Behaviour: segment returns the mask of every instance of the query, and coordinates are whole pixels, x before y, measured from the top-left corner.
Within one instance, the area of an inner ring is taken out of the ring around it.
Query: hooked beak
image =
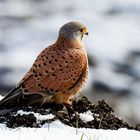
[[[84,34],[88,36],[89,33],[87,32]]]
[[[88,35],[88,29],[85,27],[80,30],[82,34],[81,39],[82,41],[82,37],[83,39],[84,35]]]
[[[83,36],[84,35],[88,35],[88,29],[86,27],[82,29]]]

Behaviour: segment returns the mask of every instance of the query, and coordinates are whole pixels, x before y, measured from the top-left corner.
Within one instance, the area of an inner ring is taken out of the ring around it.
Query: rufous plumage
[[[4,98],[0,102],[0,107],[6,107],[4,108],[10,107],[26,105],[42,105],[46,103],[50,103],[65,104],[71,104],[75,97],[80,91],[88,77],[88,63],[87,54],[84,47],[83,40],[84,35],[88,35],[88,30],[82,23],[76,22],[68,22],[61,27],[59,31],[58,39],[54,44],[50,45],[41,52],[30,69],[16,87]]]

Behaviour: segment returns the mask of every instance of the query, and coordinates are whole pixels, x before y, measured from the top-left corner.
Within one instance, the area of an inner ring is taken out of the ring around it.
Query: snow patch
[[[79,114],[80,118],[83,122],[88,122],[94,120],[94,119],[93,115],[91,111],[86,111],[88,112],[81,113]]]
[[[50,120],[54,118],[54,115],[50,114],[46,115],[43,115],[39,113],[35,113],[31,111],[28,112],[26,111],[19,110],[16,115],[21,114],[19,115],[24,115],[24,114],[28,115],[29,114],[33,114],[36,118],[38,123],[39,122],[45,120]]]

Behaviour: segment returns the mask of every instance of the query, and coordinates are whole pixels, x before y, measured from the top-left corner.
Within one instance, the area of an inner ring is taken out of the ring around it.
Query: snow
[[[50,123],[46,123],[40,128],[30,128],[20,127],[15,129],[7,128],[5,124],[1,124],[0,122],[0,138],[6,140],[23,140],[27,139],[42,140],[60,140],[64,139],[71,140],[71,139],[76,140],[125,140],[123,139],[132,140],[139,140],[140,138],[140,132],[135,130],[128,130],[124,128],[123,129],[115,130],[105,130],[99,129],[75,128],[65,125],[59,121],[57,120]],[[26,114],[33,113],[34,115],[37,119],[37,121],[40,121],[48,119],[52,119],[55,117],[51,114],[46,115],[42,115],[38,113],[22,111],[23,110],[20,110],[16,113],[21,115]],[[81,119],[86,121],[90,121],[95,118],[91,117],[92,114],[91,111],[87,111],[87,112],[79,114]]]
[[[39,122],[45,120],[49,120],[54,118],[54,115],[50,114],[46,115],[42,115],[39,113],[35,113],[31,111],[28,112],[26,111],[19,110],[16,115],[20,114],[22,116],[24,114],[29,115],[27,114],[32,114],[37,118],[37,122]]]
[[[116,130],[103,130],[97,129],[99,130],[93,129],[89,129],[81,128],[76,131],[76,128],[74,128],[67,126],[63,124],[59,121],[55,121],[51,123],[50,123],[49,127],[50,127],[48,130],[48,124],[45,125],[40,128],[24,128],[22,127],[14,129],[6,128],[4,124],[0,124],[0,135],[1,139],[8,140],[23,140],[27,139],[42,140],[56,140],[54,139],[60,140],[64,139],[71,140],[71,139],[76,140],[80,140],[82,136],[83,137],[82,140],[126,140],[124,139],[131,140],[139,140],[140,138],[140,132],[133,130],[122,129]]]
[[[81,120],[85,122],[88,122],[94,120],[93,115],[91,111],[86,111],[88,112],[80,113],[79,115]]]

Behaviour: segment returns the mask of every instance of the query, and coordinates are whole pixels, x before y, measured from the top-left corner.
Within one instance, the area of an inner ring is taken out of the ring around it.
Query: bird
[[[83,41],[84,36],[88,35],[88,30],[86,26],[80,22],[76,21],[70,21],[62,26],[59,31],[58,36],[55,42],[44,49],[37,57],[30,69],[15,87],[0,101],[0,108],[10,108],[20,106],[28,106],[37,105],[41,106],[47,103],[66,104],[71,105],[73,101],[79,93],[85,84],[88,78],[88,59],[86,50]]]

